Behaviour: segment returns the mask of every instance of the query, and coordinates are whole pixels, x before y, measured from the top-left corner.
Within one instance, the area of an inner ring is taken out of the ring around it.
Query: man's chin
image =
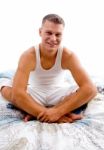
[[[54,51],[58,49],[60,47],[56,45],[54,46],[49,45],[48,47],[47,45],[47,49],[49,49],[49,51]]]

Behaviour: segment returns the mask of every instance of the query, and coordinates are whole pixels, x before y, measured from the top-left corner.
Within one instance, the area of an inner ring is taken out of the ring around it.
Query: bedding
[[[54,123],[48,124],[50,123],[42,123],[36,120],[28,121],[30,122],[25,122],[22,120],[25,113],[21,111],[14,108],[15,109],[11,109],[8,107],[8,103],[0,94],[0,150],[104,150],[104,84],[104,80],[100,80],[97,78],[92,77],[99,91],[96,97],[89,102],[86,109],[83,112],[84,116],[83,119],[75,121],[74,123],[64,123],[60,124]],[[10,78],[12,77],[14,72],[10,72],[0,73],[0,82],[5,79]]]

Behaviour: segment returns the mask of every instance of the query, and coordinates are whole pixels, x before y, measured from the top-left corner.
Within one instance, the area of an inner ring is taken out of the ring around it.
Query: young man
[[[25,51],[20,58],[17,70],[15,74],[14,79],[10,86],[2,85],[1,92],[5,99],[11,102],[12,104],[28,113],[29,114],[25,117],[25,121],[35,117],[39,120],[43,122],[55,122],[59,123],[64,122],[72,122],[77,119],[81,119],[81,114],[73,114],[72,111],[88,102],[96,95],[97,91],[96,87],[95,87],[82,67],[76,55],[70,50],[66,48],[61,46],[61,43],[65,24],[63,19],[59,16],[55,14],[50,14],[43,17],[41,28],[39,29],[39,33],[41,38],[41,42],[40,44]],[[71,90],[69,86],[65,86],[64,79],[64,74],[65,70],[69,70],[71,73],[74,79],[78,85],[78,89]],[[30,85],[27,85],[29,81]]]

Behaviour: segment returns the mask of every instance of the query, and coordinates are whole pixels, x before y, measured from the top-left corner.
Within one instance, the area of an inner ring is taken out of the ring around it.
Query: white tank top
[[[50,69],[46,70],[41,66],[40,57],[40,52],[39,45],[37,46],[35,46],[36,56],[36,65],[35,70],[30,73],[29,82],[29,83],[31,86],[32,87],[48,88],[55,87],[61,87],[61,86],[63,87],[65,83],[65,71],[63,68],[62,70],[61,63],[63,48],[61,47],[59,48],[57,54],[56,58],[55,63]]]

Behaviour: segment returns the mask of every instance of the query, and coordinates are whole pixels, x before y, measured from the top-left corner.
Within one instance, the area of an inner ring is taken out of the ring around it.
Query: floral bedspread
[[[85,111],[84,112],[84,118],[73,123],[64,123],[60,124],[54,123],[51,124],[47,123],[42,123],[36,120],[25,122],[22,119],[24,114],[20,111],[14,109],[14,110],[7,108],[7,103],[9,103],[5,101],[1,95],[0,96],[0,150],[104,150],[104,100],[103,87],[100,86],[98,87],[99,91],[98,95],[91,101],[89,103]]]

